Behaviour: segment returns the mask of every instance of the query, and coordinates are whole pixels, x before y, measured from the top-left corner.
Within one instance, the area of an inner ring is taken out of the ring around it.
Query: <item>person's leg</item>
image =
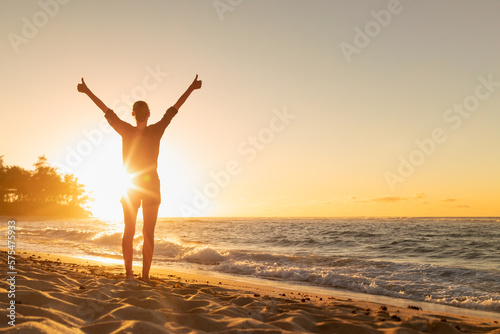
[[[143,206],[143,234],[144,238],[143,249],[143,258],[142,279],[147,282],[150,280],[149,275],[151,265],[154,251],[154,232],[158,214],[159,204]]]
[[[138,210],[138,206],[134,205],[130,203],[123,203],[124,221],[124,231],[122,241],[122,250],[124,262],[126,273],[126,278],[133,278],[132,261],[133,263],[133,241],[135,233],[135,229],[136,221]]]

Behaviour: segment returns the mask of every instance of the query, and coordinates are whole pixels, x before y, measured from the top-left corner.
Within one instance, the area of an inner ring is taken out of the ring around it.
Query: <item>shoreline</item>
[[[500,317],[492,318],[429,310],[409,300],[403,302],[406,306],[391,305],[385,298],[382,303],[364,299],[356,299],[334,292],[324,294],[291,286],[287,288],[280,284],[261,284],[257,281],[231,279],[225,275],[211,275],[173,270],[156,266],[152,268],[152,283],[148,284],[138,280],[124,280],[122,264],[112,264],[94,260],[47,253],[16,251],[16,325],[17,329],[37,328],[40,333],[60,330],[58,326],[75,333],[112,332],[118,328],[129,330],[145,327],[153,333],[170,332],[232,332],[244,330],[280,332],[351,333],[368,333],[395,332],[417,333],[423,331],[437,333],[452,332],[500,333]],[[2,295],[7,296],[8,284],[5,280],[1,282]],[[6,320],[0,326],[0,332],[11,329]],[[6,259],[6,248],[1,248],[3,263]],[[2,298],[2,307],[7,308],[6,298]],[[50,329],[43,332],[42,327]]]
[[[500,320],[500,312],[470,308],[460,307],[451,305],[420,301],[383,295],[379,295],[332,288],[327,287],[310,285],[305,283],[274,280],[270,280],[263,278],[243,276],[212,271],[206,271],[187,268],[180,266],[174,266],[155,265],[153,258],[153,264],[151,268],[151,275],[162,277],[167,276],[171,274],[197,277],[200,276],[205,277],[211,280],[227,281],[233,284],[237,283],[249,285],[258,288],[267,288],[271,287],[275,289],[291,291],[295,291],[327,297],[336,296],[356,300],[391,305],[397,307],[406,307],[410,304],[429,311],[493,319]],[[123,263],[122,259],[91,256],[72,256],[57,253],[49,254],[42,252],[25,252],[29,254],[36,254],[51,260],[60,259],[69,262],[75,261],[77,262],[84,261],[89,264],[111,266],[116,266],[117,271],[123,270]],[[141,264],[134,261],[133,267],[135,273],[141,273]],[[8,249],[0,247],[0,251],[5,251]]]

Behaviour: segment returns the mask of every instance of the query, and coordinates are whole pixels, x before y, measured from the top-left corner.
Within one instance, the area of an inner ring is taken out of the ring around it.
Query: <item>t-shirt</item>
[[[166,128],[172,119],[178,112],[174,107],[170,107],[159,122],[148,126],[144,129],[140,129],[120,119],[115,112],[110,109],[105,113],[105,117],[110,125],[122,136],[122,148],[123,164],[127,172],[134,176],[135,182],[144,179],[151,180],[151,178],[158,180],[157,169],[157,162],[159,154],[160,140]]]

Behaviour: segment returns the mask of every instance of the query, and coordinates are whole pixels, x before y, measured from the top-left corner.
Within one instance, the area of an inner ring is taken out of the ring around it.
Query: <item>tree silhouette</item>
[[[6,166],[3,160],[3,156],[0,156],[0,215],[44,216],[65,217],[87,217],[92,214],[86,209],[86,204],[92,200],[86,192],[84,185],[80,184],[75,176],[71,174],[62,175],[56,168],[49,165],[46,157],[42,154],[34,164],[34,169],[31,171],[18,166]]]

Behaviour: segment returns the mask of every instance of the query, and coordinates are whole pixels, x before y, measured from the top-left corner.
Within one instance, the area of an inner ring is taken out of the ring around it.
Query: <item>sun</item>
[[[127,189],[135,187],[132,183],[133,175],[127,173],[122,165],[121,144],[120,140],[111,140],[107,143],[102,143],[100,147],[94,151],[91,157],[74,172],[94,200],[88,206],[94,217],[123,224],[123,210],[120,201],[122,195],[126,194]],[[159,217],[179,216],[178,204],[183,202],[190,203],[195,185],[192,184],[193,172],[178,150],[173,150],[166,146],[160,153],[158,161],[158,173],[160,178],[162,202],[160,206]],[[138,219],[142,219],[142,211],[138,212]]]
[[[89,189],[92,191],[92,196],[94,200],[91,205],[91,211],[95,217],[102,219],[118,222],[123,221],[123,213],[120,202],[121,196],[125,194],[128,188],[132,186],[132,179],[131,175],[125,172],[121,165],[118,170],[105,168],[100,170],[99,174],[94,176],[92,183],[88,184]]]
[[[117,177],[113,179],[115,183],[111,186],[114,188],[117,188],[122,196],[126,196],[127,192],[128,189],[132,189],[136,187],[133,183],[133,181],[134,175],[128,173],[122,168],[118,174]]]

